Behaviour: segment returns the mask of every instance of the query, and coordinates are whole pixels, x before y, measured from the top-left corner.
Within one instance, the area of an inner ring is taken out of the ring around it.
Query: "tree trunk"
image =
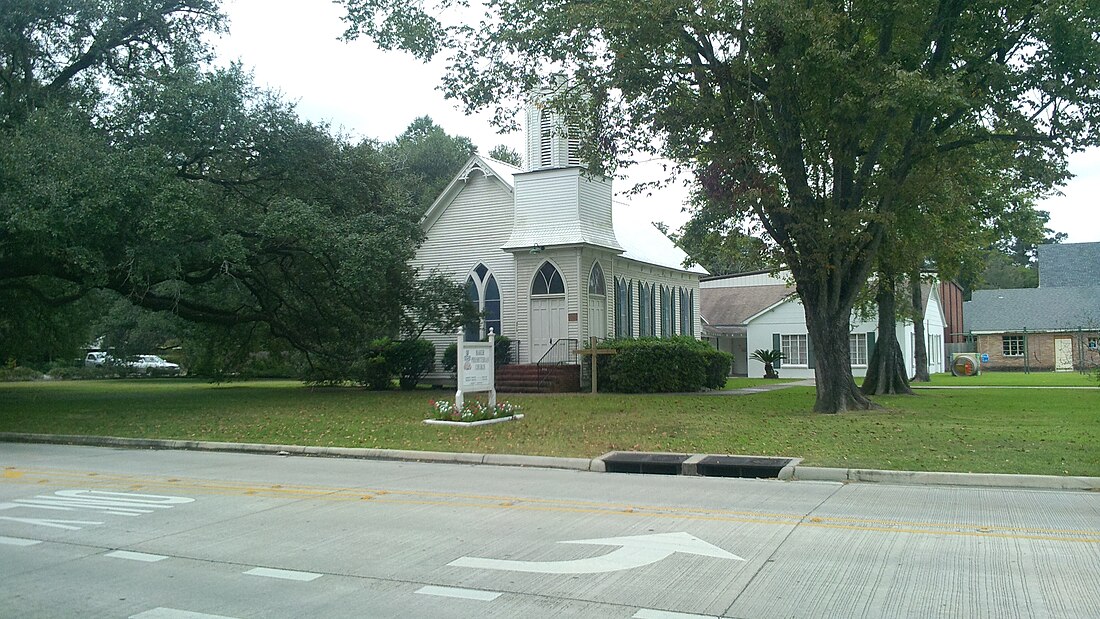
[[[851,369],[849,339],[850,307],[839,312],[835,307],[805,305],[806,320],[810,339],[816,352],[814,369],[817,394],[814,411],[820,413],[838,413],[851,410],[868,410],[876,406],[856,386]]]
[[[924,317],[925,311],[921,286],[920,274],[919,269],[913,272],[909,278],[910,289],[914,311],[914,345],[915,373],[912,382],[930,382],[930,377],[928,367],[927,339],[924,326]]]
[[[878,316],[878,341],[868,361],[868,370],[861,389],[862,393],[870,395],[899,394],[912,394],[901,348],[896,335],[896,298],[895,281],[892,275],[881,274],[876,297]]]

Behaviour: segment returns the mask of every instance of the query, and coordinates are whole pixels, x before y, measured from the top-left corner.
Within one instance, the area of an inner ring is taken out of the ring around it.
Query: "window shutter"
[[[807,356],[808,368],[815,368],[815,359],[813,341],[812,337],[807,333]]]
[[[870,363],[870,359],[873,353],[875,345],[875,332],[867,332],[867,353],[868,363]]]
[[[772,335],[772,346],[773,350],[781,350],[780,334],[776,333]],[[778,360],[773,363],[773,367],[778,370],[781,366],[781,362],[782,361]]]

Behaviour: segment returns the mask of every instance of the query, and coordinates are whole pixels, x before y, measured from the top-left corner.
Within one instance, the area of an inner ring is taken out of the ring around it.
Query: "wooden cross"
[[[592,360],[592,372],[591,381],[593,394],[597,393],[597,369],[598,365],[597,361],[599,355],[613,355],[618,353],[617,349],[609,349],[611,348],[600,349],[596,348],[597,338],[593,335],[590,339],[590,348],[582,350],[577,352],[578,355],[590,356]]]

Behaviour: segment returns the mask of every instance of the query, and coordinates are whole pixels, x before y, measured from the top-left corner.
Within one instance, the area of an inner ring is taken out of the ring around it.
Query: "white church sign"
[[[457,389],[455,399],[455,405],[458,410],[463,409],[464,399],[464,394],[478,392],[489,392],[489,407],[496,406],[495,373],[495,335],[490,328],[488,342],[465,342],[462,330],[457,337]]]

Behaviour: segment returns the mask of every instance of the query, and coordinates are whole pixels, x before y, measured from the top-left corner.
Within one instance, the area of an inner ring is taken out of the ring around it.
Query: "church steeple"
[[[580,166],[579,148],[580,142],[577,129],[568,127],[564,115],[552,109],[551,102],[554,90],[548,89],[531,99],[526,108],[526,171],[532,171],[544,169]]]
[[[610,178],[600,175],[590,175],[578,155],[580,143],[578,132],[570,132],[564,115],[552,109],[554,90],[547,89],[531,100],[527,107],[526,124],[526,172],[515,175],[513,233],[502,249],[514,251],[561,246],[593,246],[617,252],[623,251],[615,236],[612,219],[612,186]],[[558,82],[557,88],[563,88],[564,82]]]

